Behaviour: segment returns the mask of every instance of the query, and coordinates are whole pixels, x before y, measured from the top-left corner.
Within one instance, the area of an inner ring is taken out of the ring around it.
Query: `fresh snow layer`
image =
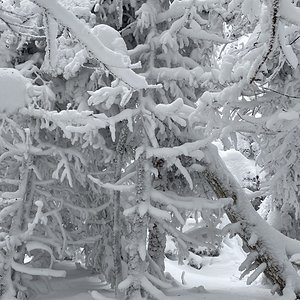
[[[114,31],[111,27],[109,30],[103,30],[106,25],[98,25],[99,27],[94,33],[87,25],[83,23],[70,11],[69,11],[63,6],[55,0],[50,1],[46,0],[34,0],[32,1],[45,10],[49,15],[60,24],[70,29],[70,30],[86,48],[88,52],[92,53],[94,57],[104,64],[110,71],[113,74],[132,88],[136,90],[147,88],[148,85],[144,77],[137,74],[130,69],[131,62],[129,56],[121,54],[122,50],[117,52],[111,49],[102,42],[109,41],[110,45],[116,47],[120,45],[120,40],[118,39],[117,43],[113,45],[111,39],[119,38],[119,34]],[[96,33],[100,33],[105,35],[101,39],[94,34]]]
[[[231,174],[234,174],[234,176],[241,186],[245,187],[245,179],[250,179],[256,177],[256,176],[261,174],[261,168],[257,165],[256,164],[254,160],[250,160],[246,158],[243,154],[238,151],[234,149],[230,149],[225,151],[222,150],[222,146],[221,143],[217,142],[213,143],[218,147],[218,150],[219,154],[225,163]]]
[[[15,112],[26,105],[28,101],[27,90],[27,85],[29,84],[29,80],[24,77],[18,70],[10,68],[0,68],[0,92],[1,90],[0,99],[0,113],[6,113],[11,114]]]
[[[296,25],[300,25],[300,8],[295,6],[296,5],[292,3],[292,0],[280,0],[279,2],[280,6],[279,7],[280,16],[292,24]]]

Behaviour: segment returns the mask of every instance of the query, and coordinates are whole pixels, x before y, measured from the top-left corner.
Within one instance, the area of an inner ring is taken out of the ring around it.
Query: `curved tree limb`
[[[226,214],[231,222],[241,224],[238,234],[243,241],[248,251],[258,253],[255,257],[255,263],[258,267],[264,265],[264,273],[274,286],[274,292],[276,291],[280,294],[290,295],[294,293],[298,299],[300,296],[300,279],[293,265],[288,259],[295,253],[300,253],[300,242],[289,238],[285,236],[271,226],[264,220],[260,216],[254,209],[245,193],[231,174],[218,154],[216,147],[210,144],[205,152],[206,157],[208,161],[207,168],[204,174],[208,182],[218,198],[231,197],[235,203],[230,207],[225,209]],[[254,233],[257,237],[254,242],[252,238]]]
[[[279,15],[279,0],[272,0],[271,10],[270,15],[271,13],[271,30],[269,40],[267,46],[268,46],[266,51],[260,60],[259,64],[255,68],[250,74],[251,75],[249,79],[250,84],[254,82],[258,73],[273,51],[275,47],[277,36],[278,31]]]

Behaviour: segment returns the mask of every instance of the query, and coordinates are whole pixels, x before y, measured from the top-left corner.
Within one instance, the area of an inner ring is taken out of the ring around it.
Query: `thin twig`
[[[270,88],[265,87],[261,88],[264,90],[262,91],[270,91],[286,97],[289,98],[300,99],[300,96],[295,96],[286,94],[275,90]]]
[[[293,40],[290,44],[291,45],[297,41],[300,37],[300,34],[298,37]]]
[[[271,21],[272,21],[271,28],[271,35],[268,44],[268,49],[264,55],[263,55],[262,59],[251,78],[249,79],[250,84],[254,82],[256,78],[256,76],[273,51],[276,40],[278,29],[278,25],[279,17],[278,12],[279,14],[279,0],[273,0],[272,4],[272,8]]]

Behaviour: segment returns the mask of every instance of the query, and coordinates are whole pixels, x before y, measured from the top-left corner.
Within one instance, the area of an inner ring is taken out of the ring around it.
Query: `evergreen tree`
[[[188,213],[199,210],[208,224],[215,226],[218,222],[212,210],[224,207],[231,222],[227,230],[241,235],[249,255],[241,267],[246,275],[254,270],[247,283],[254,281],[263,271],[274,285],[273,290],[290,296],[299,295],[299,279],[294,268],[299,250],[299,243],[286,237],[267,224],[252,207],[247,196],[221,160],[212,142],[219,138],[227,149],[237,144],[237,133],[254,135],[261,151],[258,161],[270,176],[268,192],[273,204],[284,213],[286,226],[279,229],[292,236],[297,236],[298,196],[298,166],[297,124],[299,113],[296,94],[298,90],[298,30],[290,24],[299,25],[299,8],[294,4],[277,0],[256,1],[165,1],[60,1],[35,0],[31,2],[6,0],[0,11],[4,27],[1,31],[0,46],[6,48],[1,53],[0,86],[9,91],[1,100],[0,162],[1,166],[0,233],[0,294],[8,299],[30,296],[37,287],[28,275],[64,276],[66,272],[51,270],[54,259],[62,259],[68,246],[84,247],[87,266],[104,274],[119,298],[138,299],[150,297],[165,299],[163,291],[171,287],[172,280],[164,274],[164,251],[167,234],[176,239],[182,258],[186,256],[190,247],[204,243],[201,233],[212,229],[198,228],[186,234],[181,231]],[[33,257],[28,265],[24,262],[27,255]],[[245,46],[240,45],[250,35]]]

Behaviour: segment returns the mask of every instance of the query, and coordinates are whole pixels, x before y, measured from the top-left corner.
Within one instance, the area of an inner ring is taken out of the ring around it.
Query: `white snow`
[[[279,113],[278,115],[279,119],[286,120],[290,120],[288,121],[295,120],[299,119],[299,112],[297,112],[293,110],[289,110],[289,111]]]
[[[10,68],[0,68],[0,113],[6,113],[10,114],[14,113],[19,109],[23,107],[28,103],[29,99],[27,92],[27,88],[30,83],[29,80],[24,77],[18,70]]]
[[[45,59],[43,63],[43,69],[46,71],[54,71],[55,68],[57,63],[57,58],[58,54],[57,49],[57,41],[56,39],[58,31],[58,25],[56,21],[50,16],[46,14],[44,16],[44,20],[45,32],[47,43]]]
[[[124,56],[114,52],[109,49],[98,39],[94,36],[89,28],[83,23],[78,20],[73,13],[72,13],[65,8],[56,1],[38,0],[33,0],[37,5],[43,8],[50,14],[60,23],[65,26],[71,29],[71,30],[88,48],[100,61],[107,65],[112,66],[123,68],[129,67],[130,61]]]
[[[261,168],[257,165],[256,165],[254,160],[250,160],[248,159],[242,154],[238,151],[234,149],[230,149],[226,151],[223,151],[221,143],[217,142],[213,143],[218,147],[219,153],[221,157],[224,161],[227,167],[242,186],[244,186],[244,185],[243,181],[247,178],[251,179],[252,178],[253,178],[261,173]]]
[[[117,78],[119,78],[134,89],[140,89],[147,88],[148,85],[144,77],[137,74],[129,68],[131,64],[130,57],[119,52],[114,51],[110,48],[120,45],[120,39],[115,40],[117,44],[113,44],[111,37],[116,37],[117,33],[111,34],[115,30],[111,28],[108,30],[103,30],[104,27],[110,27],[105,25],[104,25],[93,32],[87,25],[83,23],[71,12],[54,0],[50,1],[46,0],[33,0],[37,5],[45,9],[47,13],[51,15],[58,23],[70,29],[75,36],[83,43],[87,50],[93,54],[93,56],[106,66]],[[109,42],[109,46],[104,44],[102,38]],[[101,38],[95,34],[97,33],[101,33]]]
[[[193,268],[187,264],[188,260],[185,260],[183,265],[178,265],[178,262],[165,259],[166,269],[178,282],[179,286],[168,289],[165,299],[184,300],[266,300],[284,299],[270,294],[269,289],[256,282],[250,286],[245,285],[247,279],[239,280],[240,274],[238,267],[245,258],[245,254],[241,251],[241,241],[237,238],[230,239],[226,238],[219,257],[203,257],[203,267],[199,270]],[[70,262],[63,262],[55,267],[59,269],[67,269],[67,277],[64,279],[51,279],[50,284],[51,289],[50,293],[39,297],[36,299],[51,300],[91,300],[100,299],[102,300],[115,299],[113,291],[109,289],[108,285],[97,276],[84,269],[77,270],[74,263]],[[186,285],[181,285],[182,279],[185,281]]]
[[[259,17],[260,11],[261,7],[260,9],[261,4],[260,0],[244,0],[241,7],[243,14],[245,14],[249,20],[251,22],[252,22],[257,18]]]
[[[285,19],[289,22],[296,25],[300,25],[300,8],[295,6],[296,5],[292,3],[292,0],[279,0],[280,6],[279,5],[280,16]]]
[[[286,32],[288,29],[289,28],[283,25],[284,24],[279,23],[278,30],[279,40],[281,47],[286,59],[293,68],[296,69],[298,65],[298,59],[294,51],[293,50],[291,45],[289,45],[289,41],[286,38]]]
[[[23,273],[31,275],[48,276],[55,277],[65,277],[66,275],[66,271],[64,270],[57,270],[42,268],[31,267],[21,264],[17,263],[14,261],[11,262],[11,267],[15,270],[21,273]]]
[[[96,25],[92,30],[92,33],[96,35],[101,41],[104,45],[113,51],[125,55],[123,56],[128,56],[128,51],[125,42],[118,31],[107,25],[103,24],[98,24],[100,25]]]

